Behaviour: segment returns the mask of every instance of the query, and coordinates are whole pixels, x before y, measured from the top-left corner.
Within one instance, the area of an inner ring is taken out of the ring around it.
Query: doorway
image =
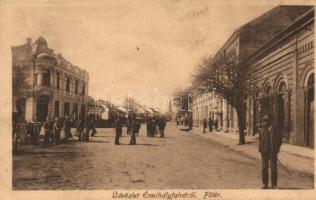
[[[305,94],[305,132],[304,136],[305,146],[310,148],[314,148],[314,73],[312,73],[308,78],[307,80]]]
[[[285,82],[281,82],[279,85],[277,92],[278,92],[277,99],[277,104],[278,112],[277,114],[278,118],[277,118],[278,120],[279,134],[285,135],[286,128],[285,125],[285,112],[286,104],[285,100],[286,96],[286,86]]]
[[[36,113],[36,121],[42,122],[46,121],[46,119],[48,116],[48,111],[49,97],[45,95],[44,96],[40,96],[37,98]]]

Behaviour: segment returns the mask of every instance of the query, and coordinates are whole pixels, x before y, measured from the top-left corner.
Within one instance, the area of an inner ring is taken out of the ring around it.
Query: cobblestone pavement
[[[125,128],[121,141],[122,145],[114,145],[114,129],[98,129],[97,135],[88,143],[82,143],[74,142],[69,145],[62,145],[46,147],[25,147],[20,153],[13,155],[13,190],[49,189],[62,190],[85,189],[205,189],[209,188],[216,189],[257,189],[261,187],[260,173],[261,169],[260,160],[250,157],[245,154],[226,147],[209,138],[204,138],[190,132],[182,131],[172,124],[168,124],[165,133],[166,138],[147,138],[144,124],[137,139],[137,145],[131,146]],[[308,189],[313,188],[313,177],[304,173],[296,172],[291,175],[279,167],[279,189]]]

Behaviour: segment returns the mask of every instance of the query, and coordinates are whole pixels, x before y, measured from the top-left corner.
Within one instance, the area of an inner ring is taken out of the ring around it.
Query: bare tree
[[[247,97],[250,85],[249,80],[248,65],[244,64],[239,61],[238,57],[235,52],[231,52],[233,53],[220,55],[215,58],[210,58],[203,61],[194,75],[194,85],[199,86],[197,85],[210,88],[215,89],[216,93],[220,95],[236,110],[238,118],[239,138],[239,144],[245,144],[245,137],[244,133],[245,127],[245,116],[246,110],[245,101]]]

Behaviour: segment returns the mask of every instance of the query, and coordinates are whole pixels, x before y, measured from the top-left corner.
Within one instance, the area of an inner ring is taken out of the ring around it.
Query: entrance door
[[[286,126],[289,126],[288,119],[288,117],[285,117],[289,115],[289,110],[285,108],[287,108],[287,103],[286,99],[287,97],[286,93],[287,89],[285,82],[282,81],[279,85],[277,91],[277,95],[276,104],[277,102],[276,109],[278,109],[273,111],[278,113],[276,113],[277,118],[274,120],[279,120],[276,122],[278,126],[278,132],[283,136],[287,136],[289,128]]]
[[[259,90],[257,90],[255,94],[253,105],[253,135],[257,134],[258,132],[258,126],[260,123],[260,103],[259,94]]]
[[[39,98],[38,96],[37,102],[36,117],[36,121],[40,121],[41,122],[45,121],[48,116],[48,109],[49,97],[47,96],[40,96]]]
[[[305,146],[312,148],[314,148],[314,74],[311,74],[308,79],[307,81],[306,102],[306,118],[305,126],[306,124],[305,142]]]
[[[278,113],[278,120],[279,124],[278,125],[279,129],[279,133],[283,135],[284,135],[285,129],[285,125],[284,127],[285,123],[285,95],[283,94],[279,94],[277,98],[279,99],[277,99]]]

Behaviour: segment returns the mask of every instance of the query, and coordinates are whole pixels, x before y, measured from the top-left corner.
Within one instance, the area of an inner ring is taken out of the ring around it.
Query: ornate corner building
[[[31,38],[28,38],[26,44],[11,47],[12,55],[13,89],[13,94],[17,116],[17,121],[43,121],[47,118],[50,120],[55,117],[61,117],[70,116],[74,119],[82,115],[85,117],[87,110],[89,75],[87,71],[83,70],[64,59],[61,54],[55,54],[53,50],[48,47],[47,42],[43,37],[39,37],[33,44]]]

